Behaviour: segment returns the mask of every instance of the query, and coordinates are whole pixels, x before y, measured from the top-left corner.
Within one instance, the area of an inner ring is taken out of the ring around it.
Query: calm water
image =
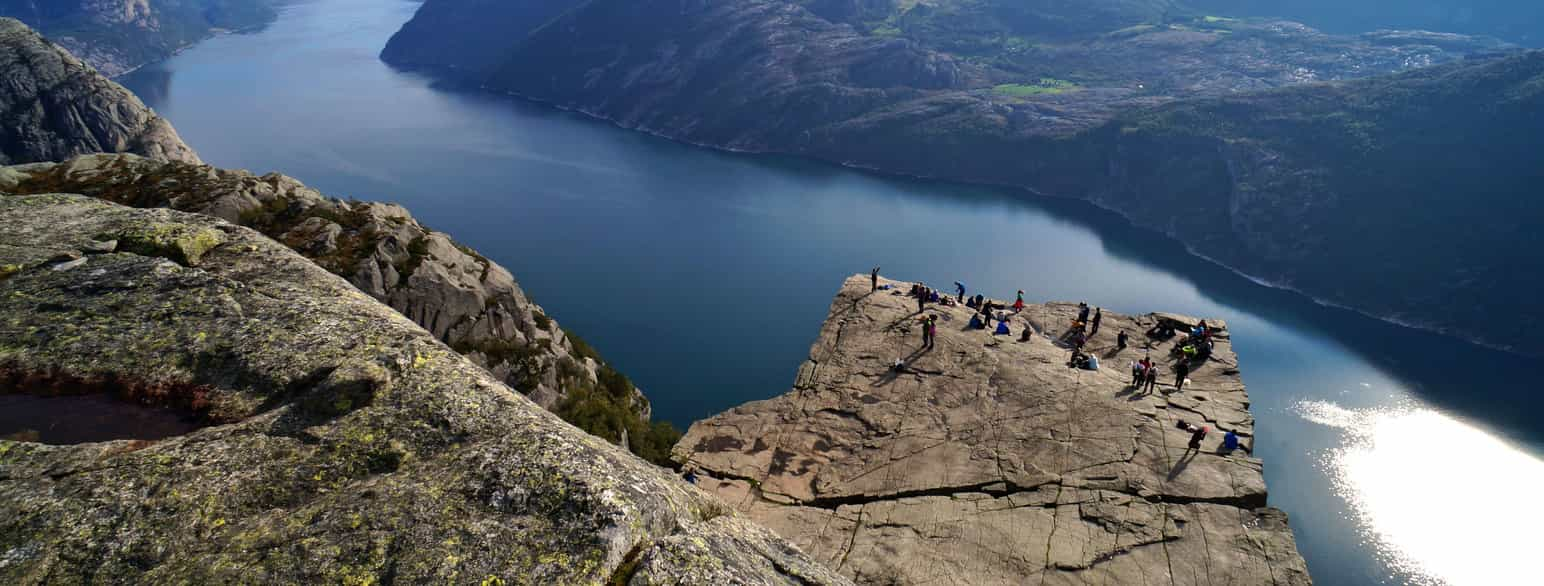
[[[1544,401],[1525,384],[1542,365],[1329,309],[1261,286],[1186,254],[1180,246],[1086,205],[985,189],[878,177],[805,161],[731,155],[683,146],[537,106],[438,86],[422,76],[391,70],[376,55],[417,4],[398,0],[312,0],[291,6],[276,24],[258,33],[217,38],[122,80],[175,124],[207,161],[220,166],[284,171],[332,195],[400,202],[430,226],[447,231],[508,267],[548,312],[591,342],[649,392],[658,415],[681,425],[744,402],[785,392],[842,278],[880,264],[888,276],[947,285],[957,280],[1002,297],[1024,288],[1032,299],[1080,300],[1126,312],[1167,310],[1228,319],[1249,387],[1273,504],[1290,512],[1302,551],[1319,583],[1537,583],[1530,559],[1544,512],[1520,502],[1544,483],[1544,424],[1535,417]]]
[[[104,394],[41,396],[22,394],[0,394],[0,438],[59,445],[127,439],[157,440],[189,433],[201,427],[196,420],[171,410],[153,408],[119,400]],[[0,391],[11,392],[0,387]]]

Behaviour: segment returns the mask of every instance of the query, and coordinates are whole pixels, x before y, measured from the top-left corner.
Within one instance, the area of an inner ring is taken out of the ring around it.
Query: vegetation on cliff
[[[219,217],[252,228],[288,246],[402,313],[515,389],[585,430],[619,444],[626,429],[628,446],[639,455],[661,465],[671,465],[667,452],[679,434],[668,422],[651,422],[648,399],[593,349],[564,330],[528,298],[505,269],[476,252],[418,224],[406,210],[392,205],[329,199],[286,176],[261,176],[191,164],[157,161],[126,155],[91,155],[62,163],[0,168],[0,194],[76,193],[141,208],[167,207]]]

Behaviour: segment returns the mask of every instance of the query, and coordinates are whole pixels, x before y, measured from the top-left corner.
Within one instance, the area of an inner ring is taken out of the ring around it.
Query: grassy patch
[[[1059,94],[1080,89],[1078,85],[1070,81],[1053,78],[1041,78],[1038,83],[1030,84],[1001,84],[994,87],[994,92],[1003,95],[1013,97],[1028,97],[1042,95],[1052,95]]]

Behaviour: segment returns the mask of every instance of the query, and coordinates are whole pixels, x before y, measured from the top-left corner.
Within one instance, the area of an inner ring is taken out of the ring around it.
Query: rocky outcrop
[[[77,193],[136,207],[164,207],[208,215],[253,228],[286,245],[403,314],[546,409],[556,409],[578,394],[613,391],[601,388],[602,378],[619,376],[587,346],[570,338],[558,323],[531,302],[507,270],[447,236],[423,227],[402,207],[391,204],[331,200],[291,178],[276,174],[262,176],[187,163],[158,161],[130,155],[90,155],[55,164],[37,164],[0,168],[0,194]],[[640,391],[628,384],[621,399],[636,419],[648,421],[650,406]]]
[[[1011,318],[1011,336],[967,328],[972,309],[931,304],[925,314],[939,318],[935,348],[923,349],[916,302],[896,289],[871,292],[866,274],[846,281],[789,394],[741,406],[693,425],[674,451],[677,458],[700,473],[701,483],[747,516],[773,529],[825,564],[860,583],[1307,584],[1310,580],[1284,513],[1269,507],[1260,461],[1250,456],[1254,423],[1225,322],[1207,320],[1217,332],[1211,356],[1196,360],[1183,390],[1174,390],[1175,339],[1148,338],[1144,333],[1160,322],[1184,329],[1197,319],[1164,313],[1132,317],[1106,312],[1086,348],[1102,361],[1099,370],[1071,369],[1064,338],[1079,310],[1074,304],[1031,305]],[[1130,386],[1129,362],[1150,354],[1161,366],[1159,390],[1145,393]],[[1186,449],[1192,434],[1177,428],[1181,422],[1212,428],[1199,452]],[[1242,438],[1242,449],[1229,452],[1220,446],[1225,430]],[[1116,348],[1116,336],[1122,329],[1132,337],[1130,348]],[[1025,326],[1036,332],[1029,341],[1017,341]]]
[[[1544,316],[1532,295],[1537,279],[1505,268],[1540,263],[1525,228],[1544,208],[1528,205],[1539,166],[1537,68],[1544,53],[1518,53],[1495,39],[1429,32],[1383,31],[1352,36],[1326,34],[1302,24],[1267,18],[1237,20],[1188,11],[1168,2],[1100,0],[1081,3],[736,0],[706,4],[673,0],[596,0],[575,8],[500,50],[505,58],[477,83],[679,140],[743,151],[789,153],[902,174],[1026,188],[1042,194],[1087,199],[1179,240],[1195,252],[1254,278],[1384,319],[1525,353],[1544,354],[1533,319],[1499,324],[1486,315]],[[419,48],[420,55],[467,50],[448,42],[480,28],[465,16],[455,28],[407,26],[391,44]],[[1505,208],[1500,231],[1474,228],[1492,221],[1471,216]],[[1446,234],[1422,240],[1419,253],[1404,250],[1410,234]],[[452,2],[428,0],[419,15],[443,13]]]
[[[0,93],[0,164],[60,160],[81,154],[97,152],[132,152],[154,158],[198,163],[198,157],[180,138],[168,122],[158,116],[125,88],[102,77],[99,73],[14,19],[0,18],[0,81],[4,88]]]
[[[429,67],[452,72],[459,77],[479,80],[500,63],[511,46],[538,28],[544,26],[568,10],[582,4],[584,0],[466,0],[453,3],[426,3],[381,52],[382,59],[397,66],[408,67]],[[434,39],[434,42],[412,42],[405,39]],[[442,36],[441,32],[449,30],[458,31],[456,35]]]
[[[276,16],[273,0],[0,0],[0,16],[16,18],[36,28],[107,76],[120,75],[148,63],[169,57],[178,50],[223,30],[244,29],[268,23]]]
[[[161,209],[135,209],[77,195],[0,196],[0,344],[0,388],[6,392],[109,393],[195,415],[210,426],[169,439],[56,445],[0,440],[0,581],[11,584],[73,583],[630,583],[846,584],[773,534],[724,509],[723,504],[662,471],[556,419],[385,305],[263,235],[212,217]]]

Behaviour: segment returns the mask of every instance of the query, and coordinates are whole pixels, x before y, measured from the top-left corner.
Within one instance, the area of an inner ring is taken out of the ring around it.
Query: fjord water
[[[405,0],[305,0],[288,5],[277,23],[256,33],[218,37],[120,80],[170,120],[207,161],[218,166],[284,172],[332,196],[399,202],[430,227],[450,233],[511,270],[537,302],[636,380],[653,401],[656,416],[681,424],[786,391],[842,279],[881,264],[884,274],[949,288],[955,279],[1000,298],[1022,288],[1030,299],[1081,300],[1122,312],[1172,311],[1227,319],[1251,396],[1272,504],[1287,511],[1314,578],[1321,584],[1412,583],[1507,584],[1532,582],[1531,546],[1544,514],[1527,501],[1544,481],[1544,398],[1528,385],[1544,364],[1320,306],[1289,292],[1269,289],[1191,255],[1175,243],[1085,204],[998,190],[881,177],[806,161],[722,153],[678,144],[500,96],[437,85],[422,75],[394,70],[378,61],[377,52],[418,5]]]

